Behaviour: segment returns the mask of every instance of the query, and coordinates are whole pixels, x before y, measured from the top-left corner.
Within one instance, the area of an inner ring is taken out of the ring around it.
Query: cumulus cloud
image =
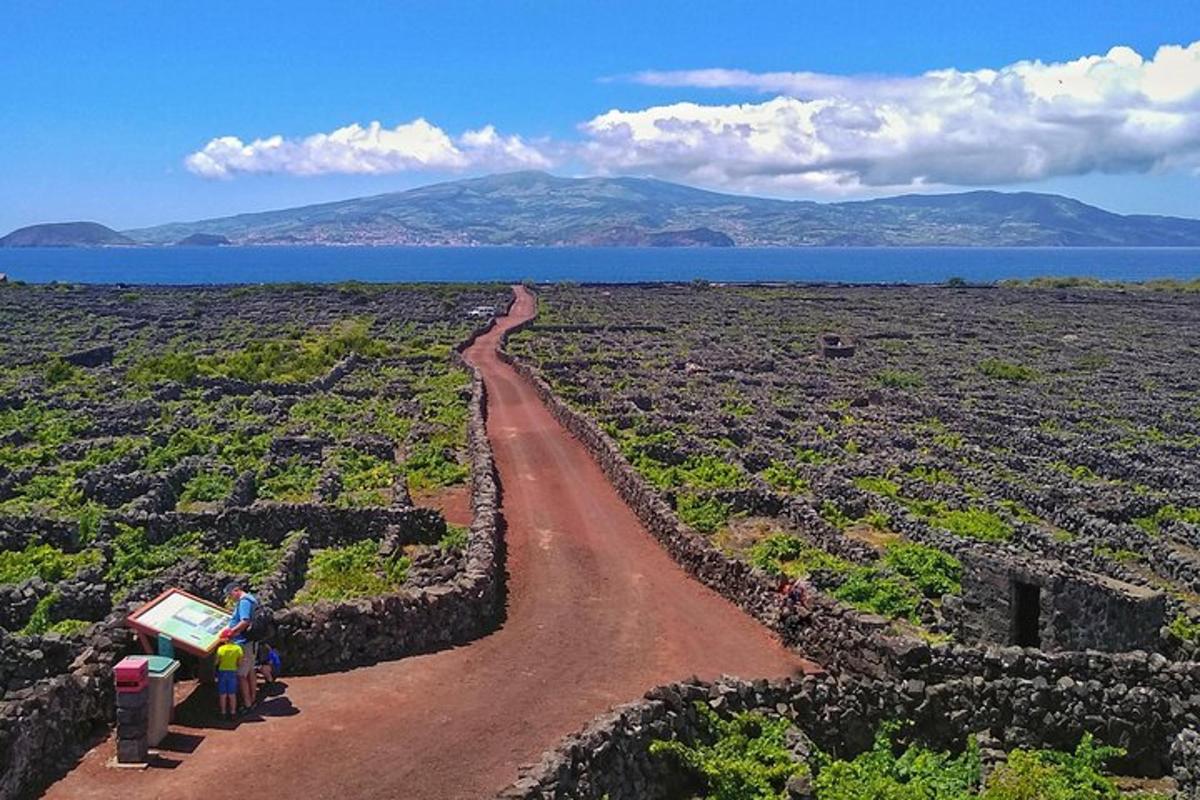
[[[234,136],[224,136],[212,139],[200,150],[185,158],[186,167],[194,173],[208,178],[227,178],[238,174],[277,173],[298,175],[345,174],[376,174],[423,170],[457,171],[472,168],[493,169],[544,168],[551,165],[551,160],[536,147],[516,135],[502,136],[490,125],[453,137],[422,118],[387,129],[377,121],[365,126],[352,124],[327,133],[318,133],[296,140],[277,135],[247,143]]]
[[[741,89],[777,95],[762,102],[716,105],[685,102],[630,111],[615,109],[583,123],[583,157],[599,171],[641,171],[712,185],[742,188],[844,192],[929,185],[989,185],[1095,172],[1138,172],[1200,165],[1200,41],[1187,46],[1163,46],[1148,60],[1126,46],[1063,63],[1023,61],[996,69],[931,71],[915,77],[842,76],[813,73],[759,73],[720,69],[638,73],[632,80],[656,86]]]
[[[421,118],[388,129],[376,121],[294,139],[279,135],[245,142],[235,136],[217,137],[185,160],[193,173],[218,179],[245,173],[321,174],[524,169],[568,165],[575,172],[649,174],[717,188],[789,194],[876,194],[915,187],[994,185],[1097,172],[1132,173],[1174,169],[1200,170],[1200,41],[1187,46],[1164,46],[1148,59],[1126,46],[1065,62],[1022,61],[993,69],[940,69],[913,76],[849,76],[804,72],[758,73],[733,69],[641,72],[625,78],[642,84],[695,90],[725,89],[764,95],[741,103],[683,102],[638,109],[615,108],[582,123],[576,140],[531,140],[487,126],[454,136]]]

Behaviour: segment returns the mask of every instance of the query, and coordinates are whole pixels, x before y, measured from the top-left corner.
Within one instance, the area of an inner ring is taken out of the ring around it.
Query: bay
[[[1106,280],[1139,281],[1157,278],[1200,279],[1200,248],[543,248],[301,247],[197,247],[64,249],[40,248],[0,250],[0,272],[29,283],[224,284],[294,282],[447,282],[508,281],[647,282],[703,280],[739,282],[772,281],[871,283],[940,283],[954,276],[976,283],[1040,276],[1088,276]]]

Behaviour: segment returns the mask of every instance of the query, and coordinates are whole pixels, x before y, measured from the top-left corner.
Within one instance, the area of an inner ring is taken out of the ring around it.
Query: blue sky
[[[1195,0],[1145,2],[855,2],[615,2],[169,3],[157,2],[15,2],[7,6],[0,58],[0,230],[50,220],[91,219],[122,228],[392,191],[439,180],[526,166],[542,166],[559,174],[649,174],[720,190],[833,200],[909,191],[950,191],[987,186],[1061,192],[1117,211],[1200,215],[1200,69],[1188,50],[1147,66],[1112,48],[1125,45],[1150,62],[1161,45],[1188,46],[1200,39]],[[1004,67],[1035,59],[1050,65],[1101,56],[1091,71]],[[1055,96],[1044,87],[1070,86],[1072,97]],[[920,78],[930,70],[954,70],[948,77]],[[1001,70],[1000,81],[976,70]]]

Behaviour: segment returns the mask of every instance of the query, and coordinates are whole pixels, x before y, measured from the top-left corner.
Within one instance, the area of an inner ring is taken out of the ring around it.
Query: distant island
[[[0,239],[0,247],[75,247],[112,246],[116,245],[129,246],[139,243],[103,225],[93,222],[68,222],[32,225],[15,230]]]
[[[749,247],[842,246],[1200,246],[1200,220],[1148,215],[1118,215],[1060,195],[982,191],[937,195],[907,195],[866,201],[823,203],[728,195],[652,179],[636,178],[565,178],[529,171],[434,184],[406,191],[309,206],[117,232],[92,222],[30,226],[0,239],[0,246],[215,245],[303,245]]]

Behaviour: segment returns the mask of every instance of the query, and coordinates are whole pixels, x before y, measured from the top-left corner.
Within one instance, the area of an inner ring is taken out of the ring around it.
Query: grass
[[[387,560],[379,556],[377,542],[369,539],[349,545],[326,549],[313,553],[309,564],[306,583],[292,602],[299,605],[327,601],[338,602],[363,597],[379,596],[395,591],[405,582],[411,563],[407,557],[395,556]]]

